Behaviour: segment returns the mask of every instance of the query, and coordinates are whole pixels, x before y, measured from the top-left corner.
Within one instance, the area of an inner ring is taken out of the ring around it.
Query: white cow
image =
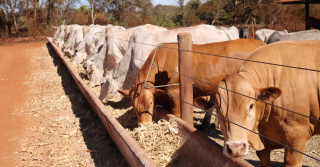
[[[130,43],[125,55],[118,65],[114,68],[112,74],[106,76],[107,81],[103,86],[100,93],[99,99],[104,102],[109,101],[118,101],[122,99],[122,95],[116,91],[119,89],[130,89],[135,81],[135,77],[137,74],[152,50],[160,43],[166,43],[177,42],[177,34],[183,32],[190,32],[192,35],[192,39],[194,44],[202,44],[223,41],[238,39],[239,35],[238,29],[234,27],[227,28],[208,25],[200,25],[196,26],[170,30],[164,31],[153,31],[142,29],[135,30],[132,35],[130,39]]]
[[[74,53],[74,49],[78,46],[83,39],[83,34],[84,36],[83,30],[85,26],[75,25],[69,28],[70,34],[68,37],[67,41],[64,43],[63,50],[67,55],[71,57]]]
[[[57,40],[57,39],[60,34],[61,30],[61,27],[65,25],[61,25],[56,28],[53,28],[57,30],[56,31],[54,35],[53,36],[52,40],[55,44]]]
[[[68,26],[64,25],[63,25],[59,26],[59,27],[53,38],[53,42],[59,47],[61,48],[63,46],[65,37],[65,28]]]
[[[257,39],[263,41],[267,43],[271,34],[275,32],[277,32],[275,31],[277,30],[267,29],[260,29],[256,31],[255,34],[255,39]],[[277,31],[278,32],[281,34],[286,34],[288,33],[287,30],[282,30],[284,31]]]
[[[279,32],[275,32],[271,34],[268,40],[267,44],[268,44],[279,41],[294,40],[320,40],[320,31],[315,29],[314,30],[310,30],[295,32],[284,34],[280,34]]]
[[[113,27],[112,25],[108,24],[107,26],[95,25],[90,25],[87,29],[87,31],[85,37],[75,50],[75,54],[73,56],[73,63],[76,64],[82,63],[87,57],[89,55],[92,53],[98,43],[100,38],[105,35],[105,32],[107,28],[109,28]]]
[[[97,58],[94,58],[90,57],[86,62],[86,67],[89,80],[90,80],[89,85],[91,87],[100,85],[101,83],[101,79],[103,75],[104,71],[104,69],[109,70],[110,70],[122,59],[123,55],[127,49],[128,47],[129,42],[128,42],[130,37],[132,33],[135,28],[126,29],[122,27],[115,26],[115,27],[108,29],[106,35],[105,39],[105,43],[102,49],[99,53]]]
[[[53,42],[59,46],[57,47],[64,48],[64,46],[66,42],[66,41],[70,35],[72,31],[73,28],[79,26],[79,25],[74,24],[72,25],[63,25],[59,26],[59,27],[55,34],[53,38]]]

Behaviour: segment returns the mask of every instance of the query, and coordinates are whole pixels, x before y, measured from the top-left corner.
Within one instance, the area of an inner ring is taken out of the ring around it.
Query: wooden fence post
[[[186,121],[189,125],[193,126],[193,106],[189,104],[193,104],[193,90],[192,86],[193,84],[193,80],[186,76],[191,76],[192,78],[192,52],[185,51],[183,50],[187,50],[192,51],[192,38],[191,33],[185,32],[183,33],[179,33],[178,36],[178,42],[179,42],[178,46],[179,52],[178,50],[179,56],[179,73],[180,81],[180,97],[182,100],[180,103],[180,112],[182,120]]]
[[[252,31],[253,39],[255,39],[255,33],[253,21],[251,25],[252,27]]]

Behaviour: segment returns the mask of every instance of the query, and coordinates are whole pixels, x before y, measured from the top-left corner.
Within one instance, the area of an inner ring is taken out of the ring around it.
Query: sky
[[[153,5],[155,6],[159,4],[166,5],[171,5],[178,6],[177,0],[152,0]],[[87,0],[80,0],[80,3],[84,5],[88,5]],[[75,6],[78,7],[82,5],[78,4]],[[188,1],[190,0],[185,0],[185,5]]]
[[[152,0],[153,5],[155,6],[159,4],[166,5],[171,5],[178,6],[178,4],[176,0]]]

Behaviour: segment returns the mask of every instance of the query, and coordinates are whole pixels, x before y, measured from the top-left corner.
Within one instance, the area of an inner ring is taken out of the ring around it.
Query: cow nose
[[[234,157],[239,157],[244,155],[247,154],[248,145],[247,142],[232,142],[228,141],[225,146],[224,153],[228,156],[233,158]]]

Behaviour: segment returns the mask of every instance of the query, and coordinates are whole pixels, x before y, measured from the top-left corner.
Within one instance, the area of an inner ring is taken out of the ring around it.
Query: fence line
[[[223,56],[215,54],[206,53],[194,51],[186,50],[179,50],[182,51],[196,53],[204,55],[214,56],[217,57],[221,57],[231,59],[245,61],[257,63],[264,64],[272,65],[277,66],[291,68],[303,70],[318,72],[320,72],[320,70],[307,68],[299,67],[292,66],[279,64],[267,62],[258,61],[254,60],[250,60],[241,58],[231,57]],[[147,45],[156,47],[158,45],[153,44],[149,44],[141,42],[139,42],[123,39],[116,38],[112,37],[107,37],[110,38],[126,41],[129,42],[133,42],[135,43]],[[178,50],[180,49],[168,47],[162,46],[159,47],[180,51]]]
[[[245,97],[258,101],[289,112],[320,122],[320,120],[296,112],[279,106],[275,105],[271,103],[265,102],[259,99],[248,96],[220,86],[218,85],[212,84],[194,77],[185,75],[173,70],[158,65],[154,63],[152,64],[155,65],[166,70],[173,72],[177,74],[180,74],[186,77],[188,77],[194,80],[196,80],[215,87],[220,88]],[[180,50],[180,51],[184,51],[189,52],[212,56],[221,57],[238,60],[253,62],[258,63],[271,65],[284,67],[303,70],[309,71],[320,72],[320,70],[306,68],[291,66],[272,63],[252,60],[243,59],[239,58],[223,56],[214,54],[198,52],[194,51],[186,50]],[[284,147],[288,148],[301,154],[317,161],[320,161],[320,159],[311,156],[305,153],[295,149],[289,146],[275,140],[259,133],[253,131],[234,122],[226,119],[222,117],[217,114],[211,113],[215,116],[239,127],[256,134],[260,136],[278,144]],[[111,37],[111,38],[125,41],[157,47],[158,45],[144,43],[140,42],[136,42],[129,40],[122,39],[116,38]],[[168,95],[192,106],[200,109],[202,109],[183,100],[180,98],[169,94],[165,92],[161,92]],[[137,77],[130,75],[126,72],[119,69],[113,69],[121,72],[134,79]],[[171,49],[179,51],[179,49],[167,47],[159,46],[164,48]],[[131,56],[127,56],[144,62],[147,63],[145,60],[138,59]]]
[[[180,73],[171,69],[169,69],[165,67],[157,65],[158,64],[153,63],[153,65],[157,66],[164,69],[177,74],[179,75],[180,74],[184,76],[200,82],[223,89],[242,96],[258,101],[264,103],[273,107],[274,107],[293,113],[302,116],[315,121],[320,122],[320,120],[317,119],[300,113],[284,108],[273,104],[268,102],[263,101],[259,99],[245,95],[235,91],[222,87],[221,86],[210,83],[197,78],[183,74]],[[144,62],[147,63],[146,61],[144,60],[139,59],[131,56],[125,56],[127,57],[131,57],[131,58],[139,60]],[[148,63],[148,64],[152,64],[150,63]],[[129,75],[128,73],[127,75]],[[132,77],[131,75],[130,77]]]

